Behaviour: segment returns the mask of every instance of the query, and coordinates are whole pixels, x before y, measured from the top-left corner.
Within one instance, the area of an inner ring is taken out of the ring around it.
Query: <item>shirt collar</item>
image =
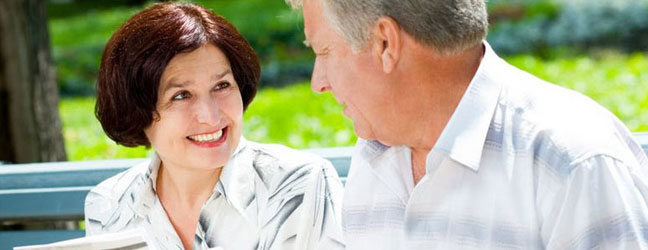
[[[249,143],[242,135],[237,148],[228,161],[220,175],[219,181],[215,187],[214,193],[218,192],[223,195],[226,200],[236,209],[238,210],[241,215],[245,215],[245,209],[248,205],[249,201],[253,199],[255,195],[254,184],[255,173],[253,167],[253,157],[249,154],[254,153],[249,150],[244,150],[249,147]]]
[[[476,171],[479,169],[483,148],[488,131],[499,97],[502,86],[500,82],[492,79],[505,72],[499,72],[500,64],[504,61],[497,56],[488,43],[483,41],[485,52],[479,67],[450,119],[433,148],[433,151],[437,151],[462,164]],[[428,158],[432,155],[432,151],[428,156]],[[431,166],[428,164],[428,172]],[[425,162],[432,162],[428,160]]]
[[[359,148],[359,152],[363,159],[373,159],[377,157],[382,154],[390,148],[390,147],[383,144],[376,140],[366,140],[359,137],[358,138],[356,145],[357,144],[356,148]]]
[[[247,204],[243,204],[254,196],[253,185],[249,184],[254,182],[254,173],[252,167],[251,157],[244,157],[244,150],[249,143],[242,135],[239,143],[220,175],[219,181],[215,186],[213,191],[214,195],[218,193],[222,194],[227,201],[243,214],[244,209]],[[146,183],[144,186],[149,188],[140,189],[143,192],[153,191],[149,194],[143,194],[138,197],[156,197],[156,181],[158,174],[161,161],[157,153],[154,153],[148,163]],[[150,205],[146,206],[142,206],[144,203],[149,204],[154,201],[150,199],[140,199],[138,202],[143,204],[135,207],[142,208],[153,207]],[[143,214],[146,214],[146,211],[139,211]]]

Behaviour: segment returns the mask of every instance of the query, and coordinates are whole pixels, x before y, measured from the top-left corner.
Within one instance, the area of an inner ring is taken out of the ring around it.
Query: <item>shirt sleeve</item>
[[[91,190],[86,197],[84,207],[86,234],[88,236],[119,231],[125,228],[131,222],[135,215],[131,209],[119,209],[118,198],[109,185],[100,185]]]
[[[102,208],[104,208],[108,205],[106,199],[102,196],[98,194],[93,190],[88,193],[85,200],[84,212],[85,216],[85,228],[86,236],[101,234],[102,230],[102,218],[105,217],[101,212]]]
[[[639,170],[640,165],[633,163],[628,164],[613,157],[602,155],[597,155],[580,162],[573,166],[573,170],[562,186],[555,190],[555,194],[548,209],[544,210],[541,232],[544,245],[546,249],[648,249],[648,210],[647,203],[648,185],[646,177]]]
[[[335,169],[330,162],[324,161],[321,167],[316,168],[312,175],[312,184],[306,189],[303,206],[303,221],[308,222],[304,224],[301,243],[303,247],[298,249],[318,249],[327,250],[344,249],[344,244],[342,239],[341,218],[341,205],[343,193],[343,187],[341,182]]]

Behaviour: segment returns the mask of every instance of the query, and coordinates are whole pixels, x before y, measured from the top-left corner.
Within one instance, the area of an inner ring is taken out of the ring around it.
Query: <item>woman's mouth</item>
[[[226,132],[227,132],[228,127],[224,128],[214,132],[196,135],[187,136],[186,138],[188,139],[195,144],[199,146],[206,147],[212,147],[217,146],[223,143],[225,140],[227,136]]]

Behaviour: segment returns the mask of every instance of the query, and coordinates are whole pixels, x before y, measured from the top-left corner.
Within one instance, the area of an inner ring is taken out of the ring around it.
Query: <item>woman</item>
[[[242,114],[255,95],[260,71],[257,58],[249,45],[233,26],[224,19],[197,5],[180,3],[158,3],[134,15],[113,34],[104,51],[98,78],[96,116],[111,139],[125,146],[152,146],[156,153],[151,160],[136,166],[101,183],[87,195],[85,207],[87,235],[91,235],[143,227],[161,249],[205,249],[210,248],[237,249],[331,249],[342,248],[338,217],[342,186],[330,163],[318,157],[276,145],[264,145],[247,141],[241,136]]]

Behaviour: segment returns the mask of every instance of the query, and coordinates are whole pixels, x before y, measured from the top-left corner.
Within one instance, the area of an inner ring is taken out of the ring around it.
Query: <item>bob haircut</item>
[[[95,114],[107,135],[118,144],[131,147],[142,146],[150,147],[150,143],[144,132],[157,117],[156,105],[158,97],[158,90],[161,76],[169,61],[178,53],[190,52],[208,43],[215,45],[224,53],[230,63],[234,78],[238,85],[245,110],[253,99],[256,93],[260,72],[260,66],[256,55],[248,43],[228,21],[213,12],[195,4],[181,3],[157,3],[141,11],[130,18],[112,35],[103,52],[97,83],[97,100],[95,108]]]

